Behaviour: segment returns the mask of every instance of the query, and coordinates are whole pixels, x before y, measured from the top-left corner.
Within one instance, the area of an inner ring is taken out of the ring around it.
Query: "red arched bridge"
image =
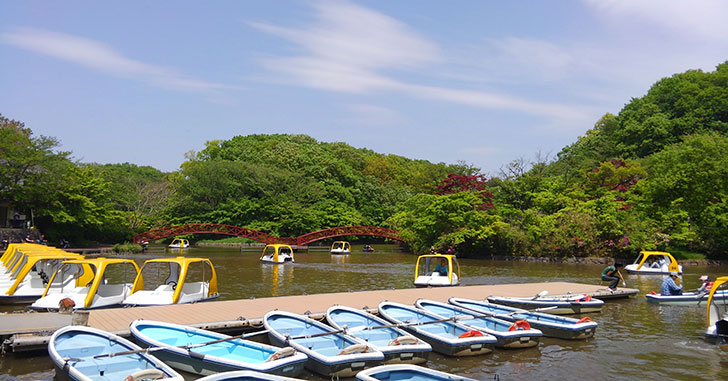
[[[137,243],[181,235],[192,234],[217,234],[243,237],[267,244],[280,243],[303,246],[319,240],[342,236],[365,235],[382,237],[402,241],[403,240],[397,231],[387,228],[367,226],[353,226],[329,228],[309,233],[296,237],[277,237],[255,230],[231,225],[198,223],[200,224],[191,224],[177,225],[150,230],[134,236],[133,241]]]

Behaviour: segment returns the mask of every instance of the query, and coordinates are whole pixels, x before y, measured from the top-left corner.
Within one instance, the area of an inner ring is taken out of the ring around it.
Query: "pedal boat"
[[[296,351],[292,348],[282,348],[238,338],[234,339],[230,336],[201,329],[169,323],[147,320],[134,320],[130,326],[130,333],[142,347],[153,348],[151,353],[175,369],[200,375],[210,375],[222,372],[248,370],[274,375],[295,377],[302,371],[307,358],[305,354]],[[207,345],[200,344],[211,343]]]
[[[449,304],[424,299],[420,299],[414,304],[419,308],[429,311],[437,315],[442,319],[447,318],[454,318],[454,321],[470,326],[472,329],[487,333],[493,336],[497,339],[495,346],[499,348],[509,349],[526,348],[537,346],[540,338],[544,335],[541,331],[531,328],[527,322],[512,322],[504,320],[491,316],[482,316],[487,314],[475,313],[469,310]]]
[[[70,258],[84,258],[78,254],[59,251],[56,253],[51,252],[45,253],[29,253],[24,255],[18,259],[7,280],[0,281],[0,304],[16,304],[31,303],[40,298],[44,294],[47,284],[50,279],[48,274],[53,274],[63,261]]]
[[[416,264],[414,285],[417,287],[431,287],[456,286],[460,284],[460,270],[456,255],[444,254],[427,254],[419,256]],[[434,271],[434,266],[440,263],[443,258],[447,261],[448,272],[447,276],[442,275],[438,272]]]
[[[639,274],[654,274],[669,275],[670,271],[675,271],[681,274],[683,269],[671,254],[666,252],[650,251],[641,251],[634,263],[626,265],[624,268],[628,273]],[[659,266],[656,262],[662,260],[664,263]]]
[[[593,299],[588,295],[583,294],[579,295],[573,295],[561,297],[540,297],[533,298],[494,296],[488,296],[488,302],[527,310],[553,307],[557,308],[548,310],[549,314],[559,315],[578,314],[601,312],[604,301],[597,299]]]
[[[332,245],[330,249],[330,253],[332,254],[339,255],[347,255],[351,253],[351,248],[349,242],[345,241],[335,241]]]
[[[175,238],[168,246],[168,248],[188,248],[190,245],[189,241],[186,239],[179,238]]]
[[[64,307],[76,310],[102,308],[120,306],[124,299],[130,295],[133,283],[139,272],[139,268],[133,260],[116,258],[77,259],[63,261],[61,267],[53,273],[42,297],[31,304],[30,309],[34,310],[54,312],[58,311],[62,300],[70,299],[73,303]],[[114,278],[120,275],[122,283],[108,283],[107,273],[114,274]],[[69,279],[76,279],[74,286],[69,285]]]
[[[723,346],[728,343],[728,299],[716,299],[715,295],[725,291],[728,280],[728,276],[718,277],[714,283],[708,295],[707,306],[707,327],[705,333],[705,339],[711,343]]]
[[[382,353],[363,341],[325,324],[301,315],[282,311],[271,311],[266,314],[263,320],[270,342],[277,346],[290,346],[308,356],[308,360],[305,364],[306,369],[326,377],[352,377],[362,369],[380,364],[384,357]]]
[[[593,337],[598,324],[587,317],[579,319],[526,310],[490,303],[486,300],[480,301],[454,297],[449,299],[449,303],[480,314],[492,314],[501,319],[513,322],[522,320],[526,320],[532,328],[540,330],[544,336],[570,340],[577,340],[586,339]]]
[[[384,354],[384,364],[391,364],[402,363],[413,364],[425,363],[432,349],[430,345],[398,328],[394,327],[387,321],[365,311],[343,306],[334,306],[328,309],[326,316],[328,323],[337,330],[342,330],[364,341]]]
[[[481,332],[461,323],[445,319],[431,312],[407,305],[385,301],[378,306],[380,316],[408,332],[430,344],[434,351],[450,356],[473,356],[491,353],[497,340],[494,336],[487,333]]]
[[[208,301],[218,297],[217,276],[212,262],[206,258],[182,257],[162,258],[148,260],[144,263],[135,280],[131,293],[122,303],[128,306],[142,306],[180,304]],[[156,279],[151,288],[146,288],[145,277]],[[156,278],[161,274],[166,279]],[[193,282],[193,277],[200,280]],[[192,269],[194,274],[189,274]]]
[[[399,364],[401,365],[383,365],[379,366],[359,372],[356,376],[356,381],[447,381],[451,380],[456,381],[477,381],[474,379],[413,365]]]
[[[282,244],[271,244],[265,246],[260,258],[260,262],[265,263],[271,264],[275,264],[294,263],[294,257],[293,250],[290,245]]]
[[[135,380],[164,378],[165,381],[184,381],[184,378],[170,367],[150,354],[143,352],[142,348],[131,342],[114,334],[90,327],[80,326],[68,326],[58,330],[51,336],[48,346],[48,352],[56,368],[56,377],[82,381],[101,380]]]

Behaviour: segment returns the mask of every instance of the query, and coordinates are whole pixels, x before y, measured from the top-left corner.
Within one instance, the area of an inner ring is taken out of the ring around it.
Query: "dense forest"
[[[660,80],[643,97],[632,99],[617,115],[605,114],[591,129],[552,158],[517,159],[502,168],[498,175],[488,179],[477,169],[463,162],[451,165],[382,154],[341,143],[320,142],[305,135],[252,135],[208,142],[201,152],[190,154],[177,172],[167,173],[148,167],[125,164],[76,163],[69,152],[58,151],[56,138],[35,135],[23,123],[0,116],[0,200],[8,201],[15,209],[33,212],[35,223],[53,243],[64,237],[77,244],[129,241],[132,235],[155,227],[191,222],[207,222],[242,226],[281,236],[293,236],[333,226],[370,225],[396,228],[415,252],[427,251],[431,247],[455,247],[459,255],[476,257],[517,255],[561,257],[626,256],[648,248],[701,254],[711,258],[728,259],[728,62],[711,72],[693,70]]]

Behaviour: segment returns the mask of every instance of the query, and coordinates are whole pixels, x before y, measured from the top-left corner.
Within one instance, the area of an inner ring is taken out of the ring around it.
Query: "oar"
[[[547,290],[543,290],[532,298],[531,300],[535,300],[540,298],[548,294],[549,292]]]
[[[93,356],[93,358],[102,358],[107,357],[111,358],[116,356],[140,353],[152,352],[165,349],[171,349],[175,348],[184,349],[190,349],[205,346],[236,339],[241,339],[266,333],[268,333],[268,330],[264,330],[262,331],[239,335],[207,342],[201,343],[182,346],[169,346],[151,347],[143,349],[103,354]]]

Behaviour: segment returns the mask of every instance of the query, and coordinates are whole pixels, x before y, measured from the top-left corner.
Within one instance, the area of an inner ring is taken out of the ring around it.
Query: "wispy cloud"
[[[398,79],[398,75],[426,77],[433,74],[426,72],[433,65],[444,63],[448,61],[441,48],[434,44],[400,21],[367,8],[347,2],[324,2],[314,3],[315,23],[299,28],[286,27],[261,23],[250,23],[253,27],[296,44],[302,54],[295,56],[267,57],[260,62],[266,69],[284,76],[292,84],[331,91],[354,93],[368,93],[385,91],[396,92],[412,97],[455,103],[479,108],[517,111],[549,118],[572,121],[576,120],[583,121],[593,119],[591,110],[576,106],[529,100],[500,93],[437,86]],[[554,54],[555,47],[547,44],[538,44],[524,40],[514,40],[508,44],[512,49],[502,46],[501,50],[511,55],[510,59],[527,59],[514,49],[525,49],[524,44],[537,51],[540,57],[548,58],[550,65],[562,67],[570,62],[566,54]]]
[[[119,77],[128,78],[141,81],[154,86],[175,90],[204,94],[213,97],[219,97],[226,86],[219,84],[200,80],[181,74],[172,68],[150,64],[129,58],[103,43],[86,38],[39,29],[25,28],[19,28],[0,34],[0,43],[11,45],[26,50],[77,64],[87,68]]]

